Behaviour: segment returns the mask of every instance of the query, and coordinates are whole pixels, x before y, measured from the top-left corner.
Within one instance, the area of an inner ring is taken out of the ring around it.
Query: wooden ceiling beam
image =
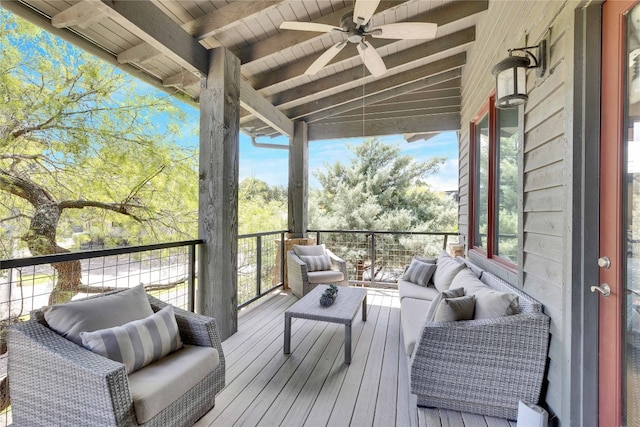
[[[240,97],[241,107],[250,112],[262,122],[263,122],[280,133],[289,137],[293,137],[294,125],[292,121],[271,104],[254,89],[244,79],[240,79]]]
[[[460,97],[461,91],[459,87],[452,87],[452,88],[417,91],[397,96],[393,98],[387,99],[374,103],[369,104],[369,108],[376,106],[391,106],[399,104],[424,101],[426,99],[431,100],[446,99],[454,97]],[[449,81],[444,83],[449,84]]]
[[[409,19],[412,22],[432,22],[442,26],[473,15],[488,9],[488,1],[482,0],[480,1],[458,1],[450,3]],[[319,52],[314,52],[309,55],[283,67],[264,73],[251,79],[252,86],[259,90],[269,87],[290,79],[303,75],[305,71],[319,56]],[[242,49],[261,51],[260,43],[272,43],[279,48],[270,53],[275,53],[285,48],[290,47],[305,40],[296,39],[289,44],[282,41],[278,42],[272,41],[278,37],[283,37],[289,33],[302,33],[298,31],[290,31],[270,38],[264,41],[256,43]],[[358,56],[354,49],[344,49],[332,60],[330,64],[346,61]],[[373,39],[369,40],[376,49],[397,41],[373,38]],[[243,64],[249,61],[242,57],[242,52],[236,52]],[[333,25],[337,22],[324,22]],[[254,60],[261,59],[257,56]]]
[[[83,0],[64,10],[51,17],[51,24],[56,28],[62,28],[76,26],[82,29],[86,29],[93,24],[111,16],[112,10],[98,0]]]
[[[265,39],[248,46],[233,50],[236,56],[240,59],[242,64],[246,64],[263,58],[270,55],[278,53],[283,50],[312,39],[326,35],[326,33],[286,30],[282,30],[282,32],[273,35]],[[310,22],[338,26],[343,15],[354,10],[351,6],[333,12]],[[378,7],[376,15],[384,11],[393,7],[397,7],[401,2],[395,1],[382,1]]]
[[[362,88],[355,88],[299,106],[295,108],[282,111],[285,115],[293,120],[302,118],[308,123],[362,107],[363,103],[367,105],[414,91],[461,77],[461,68],[466,61],[466,54],[463,53],[399,74],[377,80],[367,86],[367,93],[363,99]],[[246,128],[258,133],[268,132],[262,121],[250,116],[240,118],[241,127]]]
[[[149,1],[134,1],[102,0],[102,4],[110,7],[109,17],[121,25],[127,30],[175,61],[182,67],[203,76],[208,74],[208,51],[202,45],[155,5]]]
[[[369,105],[365,106],[364,111],[361,109],[356,109],[340,114],[333,116],[325,120],[330,120],[336,118],[344,118],[357,117],[362,118],[363,113],[367,116],[372,116],[382,114],[406,113],[408,115],[415,115],[415,112],[421,110],[430,110],[444,108],[456,107],[460,110],[461,100],[461,96],[437,99],[425,99],[418,101],[407,102],[382,105]]]
[[[355,126],[362,125],[363,121],[363,115],[365,123],[371,120],[394,118],[405,118],[411,116],[418,116],[425,117],[439,114],[460,113],[460,105],[450,105],[447,106],[415,108],[408,110],[403,110],[372,112],[366,111],[363,113],[358,114],[354,111],[352,114],[346,115],[333,116],[329,118],[314,122],[312,124],[336,124],[351,123]]]
[[[475,28],[472,27],[447,36],[421,44],[384,58],[389,73],[389,71],[409,63],[471,43],[475,40]],[[286,106],[286,104],[310,96],[318,96],[321,92],[330,90],[341,85],[347,85],[364,78],[362,67],[356,66],[344,71],[319,79],[307,84],[297,87],[293,90],[285,92],[269,97],[269,100],[275,105]]]
[[[272,1],[262,1],[255,0],[251,1],[235,1],[185,24],[181,27],[198,40],[202,40],[220,33],[229,29],[259,14],[275,7],[282,3],[282,0]]]
[[[460,68],[466,63],[466,53],[461,53],[451,57],[389,77],[380,79],[366,85],[366,93],[364,97],[368,102],[376,102],[396,96],[400,94],[412,92],[417,89],[440,83],[460,76]],[[362,107],[363,89],[358,87],[327,97],[284,111],[285,115],[293,119],[304,118],[308,122]]]
[[[415,116],[399,118],[367,120],[359,126],[354,126],[351,124],[308,124],[308,140],[319,140],[341,138],[364,137],[411,133],[420,133],[437,132],[459,130],[461,118],[459,113],[449,113],[429,116]]]

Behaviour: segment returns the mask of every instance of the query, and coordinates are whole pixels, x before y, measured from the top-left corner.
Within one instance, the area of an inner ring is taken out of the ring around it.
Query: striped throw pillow
[[[89,332],[82,332],[80,336],[84,347],[93,352],[126,365],[127,373],[131,373],[183,347],[172,306],[167,306],[159,311],[143,319],[133,321],[120,326]]]
[[[327,255],[310,255],[306,256],[299,256],[306,264],[309,272],[318,271],[330,270],[332,265],[331,264],[331,258]]]
[[[436,269],[436,264],[422,262],[416,259],[413,259],[410,265],[405,272],[403,276],[403,279],[416,284],[427,287],[429,281],[433,275]]]

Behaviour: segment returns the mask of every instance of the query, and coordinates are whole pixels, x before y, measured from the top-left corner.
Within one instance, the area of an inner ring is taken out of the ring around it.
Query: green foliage
[[[355,230],[432,232],[437,231],[454,232],[457,228],[457,205],[451,197],[441,192],[434,191],[426,181],[428,176],[438,171],[444,162],[443,158],[434,158],[424,162],[417,162],[410,156],[402,155],[397,147],[385,144],[376,139],[368,139],[363,144],[349,148],[355,155],[347,165],[340,162],[326,166],[326,172],[317,172],[316,177],[322,185],[322,189],[313,191],[309,205],[310,228],[332,230]],[[350,263],[350,269],[355,272],[355,280],[363,280],[364,272],[371,269],[369,238],[366,234],[343,234],[329,233],[323,241],[338,254]],[[442,239],[426,246],[424,237],[390,235],[376,235],[376,250],[378,262],[384,263],[382,254],[393,253],[401,258],[413,254],[438,254],[442,247]],[[395,269],[400,266],[377,265],[374,274],[378,276],[389,273],[381,271],[385,268]]]
[[[179,124],[185,116],[168,95],[162,96],[145,88],[130,76],[3,10],[0,14],[0,95],[2,99],[0,106],[0,225],[13,237],[26,235],[36,212],[47,204],[57,205],[61,212],[57,232],[69,236],[74,226],[80,226],[93,237],[118,239],[120,234],[133,237],[136,243],[193,237],[197,234],[197,152],[195,147],[185,148],[176,144],[181,137]],[[11,251],[4,240],[2,250]]]
[[[402,155],[397,147],[385,144],[376,139],[368,139],[363,144],[349,147],[355,155],[348,165],[338,162],[332,165],[326,165],[326,172],[316,172],[315,176],[323,188],[312,192],[309,212],[311,228],[330,229],[360,230],[411,231],[454,231],[457,223],[457,208],[454,201],[446,194],[434,191],[425,180],[430,175],[436,173],[444,162],[443,158],[434,158],[424,162],[417,162],[410,156]]]
[[[248,234],[259,232],[282,230],[287,229],[287,214],[288,210],[287,203],[287,192],[285,188],[281,186],[270,186],[265,182],[255,178],[245,178],[239,185],[238,197],[239,221],[239,234]]]

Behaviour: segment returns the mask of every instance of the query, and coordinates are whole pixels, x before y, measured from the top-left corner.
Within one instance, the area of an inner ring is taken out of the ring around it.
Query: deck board
[[[284,311],[298,299],[285,291],[275,291],[258,304],[242,311],[239,316],[239,331],[223,342],[227,368],[225,389],[216,396],[216,406],[197,423],[196,427],[259,426],[357,426],[482,427],[515,426],[506,420],[433,408],[416,407],[416,397],[409,392],[408,358],[405,353],[401,331],[399,302],[397,291],[388,289],[368,289],[367,321],[363,322],[359,311],[352,327],[352,361],[350,365],[344,365],[344,325],[293,318],[290,356],[283,354]]]

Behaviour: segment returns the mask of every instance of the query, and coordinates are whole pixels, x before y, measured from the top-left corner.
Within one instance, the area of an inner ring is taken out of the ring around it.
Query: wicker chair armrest
[[[342,259],[335,255],[331,250],[325,249],[326,252],[329,256],[331,260],[332,265],[332,269],[339,271],[343,273],[344,280],[341,284],[344,286],[348,286],[348,278],[347,265],[346,261]]]
[[[287,279],[288,285],[296,295],[300,297],[304,295],[310,286],[309,281],[307,264],[292,251],[288,251],[287,256]]]
[[[8,329],[10,390],[12,399],[14,422],[18,425],[135,425],[136,421],[125,366],[122,364],[103,357],[75,344],[34,320],[29,320]]]
[[[441,323],[425,322],[411,360],[411,391],[416,394],[443,397],[453,396],[457,399],[497,406],[507,404],[516,408],[519,400],[537,403],[539,398],[545,371],[549,338],[549,317],[540,313],[522,313],[499,318]]]

